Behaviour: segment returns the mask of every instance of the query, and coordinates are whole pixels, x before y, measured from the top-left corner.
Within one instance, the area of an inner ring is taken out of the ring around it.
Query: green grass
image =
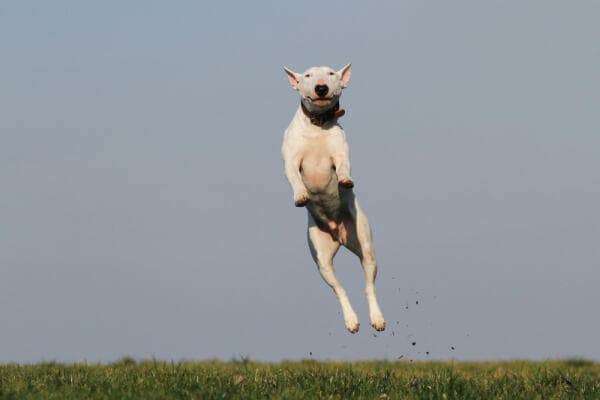
[[[517,399],[570,399],[581,398],[600,399],[600,364],[582,360],[548,361],[541,362],[521,361],[491,362],[388,362],[384,361],[362,362],[322,362],[310,361],[271,363],[262,363],[245,360],[230,363],[215,361],[170,363],[157,361],[138,362],[127,358],[112,364],[75,364],[43,363],[32,365],[0,364],[0,399],[249,399],[313,399],[317,398],[336,399]]]

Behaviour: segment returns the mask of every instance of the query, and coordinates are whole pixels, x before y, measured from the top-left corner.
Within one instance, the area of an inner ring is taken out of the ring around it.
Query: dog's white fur
[[[306,206],[308,213],[308,240],[311,253],[325,282],[332,288],[340,302],[346,327],[353,334],[359,330],[359,321],[346,293],[336,277],[332,260],[342,244],[359,257],[364,270],[371,325],[378,331],[385,330],[385,321],[377,301],[374,283],[377,271],[376,257],[369,224],[366,215],[360,207],[352,189],[354,184],[350,175],[349,149],[343,129],[334,119],[320,126],[313,125],[300,107],[285,132],[282,150],[286,175],[293,190],[294,204],[299,207]],[[285,68],[292,88],[299,91],[301,101],[310,113],[317,114],[331,109],[339,100],[343,88],[347,86],[352,71],[349,64],[338,71],[325,67],[313,67],[301,74]],[[328,89],[326,96],[319,97],[315,91],[316,85],[327,85]]]

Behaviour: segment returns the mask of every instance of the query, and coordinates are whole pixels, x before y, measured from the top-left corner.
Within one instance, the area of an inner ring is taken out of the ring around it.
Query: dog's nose
[[[329,90],[328,86],[326,85],[316,85],[315,88],[315,93],[320,97],[325,97],[327,94]]]

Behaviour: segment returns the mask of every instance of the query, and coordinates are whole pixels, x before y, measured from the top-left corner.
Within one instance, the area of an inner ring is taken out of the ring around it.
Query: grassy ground
[[[307,361],[272,364],[246,361],[224,363],[215,361],[171,363],[153,361],[137,362],[126,358],[112,365],[42,363],[34,365],[0,364],[0,399],[266,399],[313,399],[317,398],[338,399],[358,398],[367,399],[560,399],[582,398],[600,399],[600,364],[581,360],[535,362],[523,361],[474,363],[466,362],[323,362]]]

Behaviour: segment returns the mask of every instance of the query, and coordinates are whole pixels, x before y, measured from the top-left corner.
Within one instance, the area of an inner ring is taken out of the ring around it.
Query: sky
[[[600,361],[600,209],[600,3],[593,1],[473,1],[287,2],[33,1],[0,2],[0,362],[78,361],[109,362],[124,356],[173,360],[235,359],[278,360],[437,359],[475,360],[582,357]],[[371,222],[378,259],[377,295],[388,325],[381,334],[369,327],[363,275],[358,259],[343,249],[335,259],[336,270],[362,323],[358,335],[346,332],[337,299],[318,274],[306,244],[306,210],[293,207],[292,192],[284,176],[280,150],[283,133],[300,103],[281,68],[285,65],[299,72],[317,64],[340,68],[352,61],[352,79],[340,102],[347,114],[341,119],[350,147],[356,193]]]

